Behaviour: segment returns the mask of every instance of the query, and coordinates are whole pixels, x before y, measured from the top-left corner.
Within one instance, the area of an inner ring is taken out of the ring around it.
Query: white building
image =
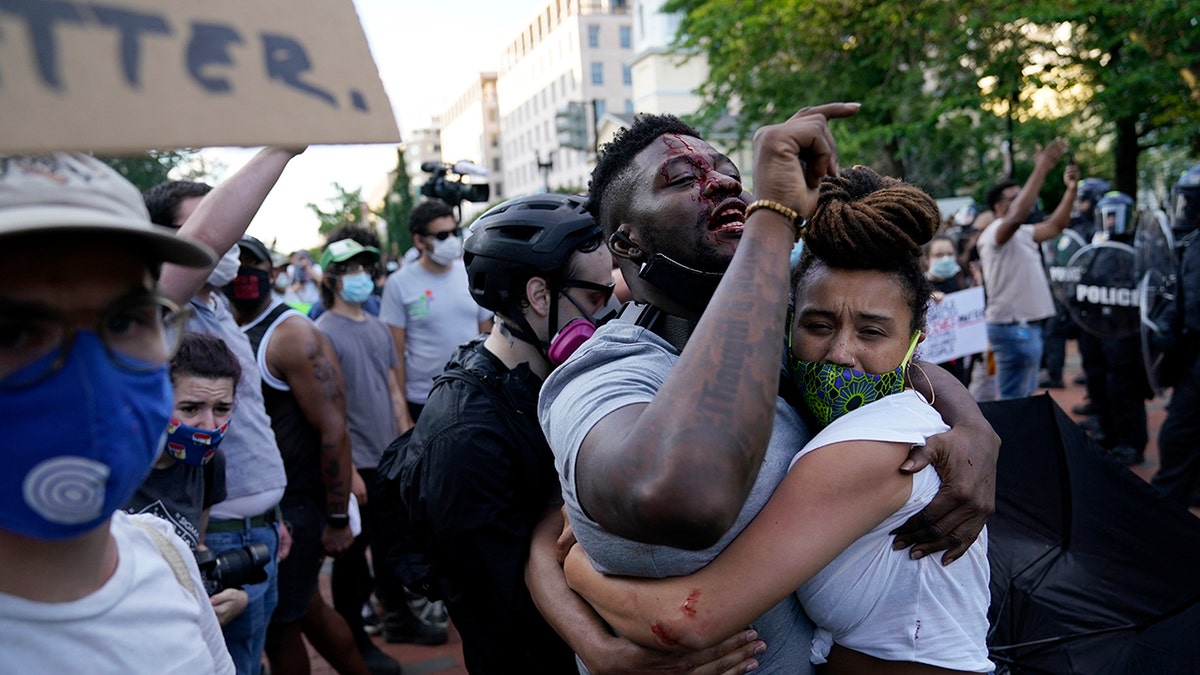
[[[497,81],[505,196],[510,197],[551,189],[586,189],[591,153],[558,148],[555,113],[571,101],[587,103],[590,113],[589,134],[595,134],[595,121],[608,112],[633,112],[632,86],[633,76],[629,64],[633,51],[633,22],[626,0],[552,0],[531,18],[523,30],[510,42],[503,53]]]
[[[481,73],[471,84],[441,115],[441,156],[445,162],[452,164],[464,160],[475,163],[489,172],[490,202],[494,203],[508,198],[504,192],[503,169],[500,148],[500,125],[497,103],[496,72]],[[464,216],[484,208],[484,204],[474,205],[463,203]]]
[[[405,156],[408,174],[415,191],[428,180],[430,174],[422,171],[420,167],[425,162],[442,162],[441,128],[440,117],[434,117],[431,121],[431,127],[412,130],[405,142]],[[419,192],[414,192],[415,196],[419,197]]]
[[[707,76],[708,70],[703,54],[688,56],[669,53],[668,49],[680,25],[680,17],[675,14],[666,14],[661,11],[666,0],[633,0],[634,14],[634,54],[631,60],[633,80],[632,99],[637,112],[644,113],[685,115],[696,111],[700,104],[700,97],[695,93]]]
[[[680,25],[681,17],[677,14],[669,14],[662,11],[665,0],[633,0],[635,51],[630,61],[633,103],[637,113],[669,114],[685,116],[697,111],[702,101],[697,92],[708,76],[708,66],[703,54],[674,54],[670,48]],[[748,142],[738,146],[734,132],[718,130],[705,134],[705,138],[713,147],[729,156],[738,167],[747,185],[752,185],[753,159],[752,143]],[[610,125],[604,129],[604,134],[610,137],[617,127]],[[731,125],[733,120],[725,119],[723,125]],[[731,108],[736,108],[736,102],[731,102]]]

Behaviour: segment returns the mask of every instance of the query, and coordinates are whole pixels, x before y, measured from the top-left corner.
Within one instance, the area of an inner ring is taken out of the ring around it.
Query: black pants
[[[331,577],[331,589],[335,609],[346,621],[358,642],[368,639],[363,629],[362,609],[373,591],[386,612],[402,607],[407,610],[403,587],[387,565],[368,565],[366,553],[370,547],[372,560],[383,560],[382,551],[377,551],[373,532],[377,525],[371,509],[376,493],[375,469],[358,468],[358,472],[368,487],[368,503],[360,506],[362,530],[350,548],[334,561]]]
[[[1186,507],[1200,479],[1200,360],[1195,360],[1175,385],[1167,411],[1167,416],[1159,432],[1160,469],[1152,479],[1152,485]]]
[[[1079,344],[1086,375],[1089,398],[1092,404],[1099,412],[1100,426],[1108,447],[1123,445],[1132,447],[1139,455],[1143,453],[1148,440],[1148,434],[1145,401],[1149,392],[1141,356],[1140,337],[1136,335],[1117,339],[1102,339],[1085,332],[1080,333]]]
[[[1065,351],[1067,339],[1074,337],[1073,332],[1074,323],[1066,309],[1055,300],[1056,314],[1048,319],[1044,329],[1043,346],[1043,365],[1049,378],[1053,380],[1062,380],[1065,361]]]

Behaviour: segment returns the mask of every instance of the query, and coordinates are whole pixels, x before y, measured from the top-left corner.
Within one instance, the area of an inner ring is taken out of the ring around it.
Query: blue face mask
[[[951,278],[959,272],[961,268],[955,259],[951,256],[934,259],[930,262],[930,274],[937,279],[942,280]]]
[[[794,383],[800,391],[810,411],[822,428],[843,415],[892,394],[904,391],[905,371],[918,343],[921,332],[915,331],[908,351],[898,368],[877,375],[829,363],[817,363],[798,360],[791,356],[789,343],[789,372]]]
[[[171,419],[167,429],[166,449],[169,455],[178,461],[191,466],[200,467],[209,462],[220,444],[229,425],[229,421],[215,430],[207,430],[182,424],[179,420]]]
[[[341,297],[347,302],[355,304],[364,303],[370,296],[374,288],[374,283],[369,275],[363,272],[342,276],[342,288],[340,292]]]
[[[2,451],[5,467],[0,474],[0,529],[41,540],[61,540],[79,536],[93,530],[130,499],[149,471],[162,445],[173,402],[167,366],[147,372],[132,372],[115,365],[96,333],[81,331],[76,334],[68,359],[60,371],[30,387],[0,391],[0,422],[6,437]],[[46,369],[45,360],[26,367],[29,371]],[[52,360],[59,355],[53,352],[42,359]],[[12,378],[18,380],[24,371],[17,371]]]

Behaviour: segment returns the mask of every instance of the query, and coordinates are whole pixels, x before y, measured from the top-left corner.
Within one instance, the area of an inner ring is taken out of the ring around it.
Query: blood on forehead
[[[666,147],[677,152],[677,156],[682,156],[693,162],[697,167],[705,169],[713,169],[714,163],[708,153],[715,152],[712,148],[702,141],[678,134],[663,134],[662,139]],[[692,142],[694,140],[700,143]]]

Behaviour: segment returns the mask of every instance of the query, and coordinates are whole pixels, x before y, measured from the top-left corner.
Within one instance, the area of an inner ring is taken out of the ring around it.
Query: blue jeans
[[[1041,322],[1019,322],[1008,324],[987,323],[987,336],[995,357],[999,395],[1001,399],[1009,399],[1031,396],[1037,390],[1037,377],[1043,350],[1043,328]]]
[[[277,560],[279,539],[275,523],[236,532],[206,533],[205,543],[216,555],[255,543],[266,544],[270,552],[270,559],[265,568],[268,577],[265,582],[243,586],[249,597],[248,605],[240,615],[222,628],[225,641],[238,675],[259,675],[268,624],[278,600],[277,579]]]

